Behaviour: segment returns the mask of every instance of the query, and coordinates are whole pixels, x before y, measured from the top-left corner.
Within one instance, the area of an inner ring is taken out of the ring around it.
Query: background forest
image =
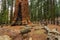
[[[36,23],[37,22],[41,22],[48,21],[48,23],[51,22],[53,24],[55,24],[55,21],[58,25],[59,24],[60,18],[60,0],[28,0],[29,6],[29,12],[31,21]],[[14,15],[15,4],[15,0],[0,0],[0,7],[1,5],[0,10],[0,25],[3,24],[11,24],[12,21],[11,20]]]

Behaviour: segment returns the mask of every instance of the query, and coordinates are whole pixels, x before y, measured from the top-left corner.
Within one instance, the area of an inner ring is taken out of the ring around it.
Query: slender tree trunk
[[[13,13],[13,0],[12,0],[11,4],[11,8],[10,19],[10,25],[12,23],[12,19]]]

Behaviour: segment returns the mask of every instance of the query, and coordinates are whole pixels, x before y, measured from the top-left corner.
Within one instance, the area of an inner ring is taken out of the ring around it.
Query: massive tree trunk
[[[18,25],[29,24],[30,22],[29,11],[28,8],[29,10],[28,5],[28,0],[22,0],[24,1],[18,0],[16,0],[15,10],[14,15],[13,25]]]

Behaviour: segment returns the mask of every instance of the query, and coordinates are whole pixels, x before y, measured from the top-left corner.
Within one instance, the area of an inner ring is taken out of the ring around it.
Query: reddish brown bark
[[[13,22],[15,22],[17,17],[18,17],[18,8],[19,10],[18,6],[20,2],[21,4],[21,9],[22,19],[21,23],[24,24],[29,24],[30,22],[29,12],[28,1],[29,0],[16,0],[15,10],[14,14],[14,18]],[[18,20],[17,19],[17,21],[18,21]]]

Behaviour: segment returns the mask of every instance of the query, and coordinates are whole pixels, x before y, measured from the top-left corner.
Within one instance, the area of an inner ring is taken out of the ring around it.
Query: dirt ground
[[[29,40],[41,40],[46,40],[47,36],[47,34],[45,34],[45,30],[41,29],[43,26],[39,24],[30,24],[29,27],[31,27],[31,32],[29,32],[26,36],[26,39],[23,40],[28,40],[27,38],[29,38]],[[22,40],[24,38],[19,34],[20,32],[20,30],[25,29],[25,26],[5,26],[2,28],[0,28],[0,35],[9,35],[12,39],[13,37],[13,40]],[[57,29],[60,33],[60,26],[54,25],[49,24],[47,27],[51,30],[57,28]],[[15,37],[16,38],[14,38],[14,37]]]

